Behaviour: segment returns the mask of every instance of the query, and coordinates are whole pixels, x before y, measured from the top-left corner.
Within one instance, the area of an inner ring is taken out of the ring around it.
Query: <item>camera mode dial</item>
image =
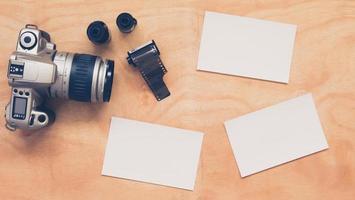
[[[34,33],[30,32],[26,32],[22,33],[22,34],[20,38],[20,44],[23,49],[25,49],[29,50],[33,48],[34,48],[37,43],[37,39]]]

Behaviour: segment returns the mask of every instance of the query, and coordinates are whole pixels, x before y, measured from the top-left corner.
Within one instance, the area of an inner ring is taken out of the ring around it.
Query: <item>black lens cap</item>
[[[107,26],[104,22],[100,21],[94,21],[88,26],[87,31],[87,35],[90,41],[94,43],[95,44],[103,44],[109,41],[110,37],[109,31]]]
[[[123,13],[119,14],[116,20],[116,23],[120,31],[124,33],[128,33],[132,32],[137,24],[137,21],[131,14],[127,13]]]

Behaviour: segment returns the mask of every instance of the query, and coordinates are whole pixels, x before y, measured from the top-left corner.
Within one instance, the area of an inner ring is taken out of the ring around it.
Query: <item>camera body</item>
[[[86,102],[107,102],[110,100],[114,71],[114,62],[94,55],[70,53],[66,52],[57,52],[55,44],[50,42],[50,38],[49,34],[39,29],[34,25],[27,25],[20,31],[15,52],[10,56],[7,75],[9,85],[12,86],[10,103],[6,106],[6,127],[11,130],[21,129],[34,130],[44,127],[55,121],[55,113],[45,106],[45,101],[49,98],[56,98],[71,99]]]

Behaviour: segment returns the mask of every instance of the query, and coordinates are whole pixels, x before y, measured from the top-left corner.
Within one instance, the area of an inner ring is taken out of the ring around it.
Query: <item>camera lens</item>
[[[114,61],[110,60],[107,61],[108,67],[105,75],[104,84],[103,101],[105,102],[109,102],[111,95],[113,81],[114,75]]]
[[[94,56],[83,54],[75,54],[73,60],[70,74],[69,89],[69,98],[75,100],[79,101],[90,102],[91,100],[91,94],[93,75],[94,68],[95,66],[96,56]]]
[[[69,98],[75,100],[79,101],[92,102],[105,102],[109,101],[111,95],[111,91],[113,79],[114,65],[113,61],[104,61],[95,56],[84,54],[75,54],[73,59],[70,76],[69,85]]]
[[[114,72],[114,61],[110,60],[105,60],[97,56],[85,54],[75,54],[60,52],[56,54],[54,61],[57,66],[57,75],[55,83],[49,88],[49,95],[52,97],[66,98],[78,101],[87,102],[109,102],[111,95]]]

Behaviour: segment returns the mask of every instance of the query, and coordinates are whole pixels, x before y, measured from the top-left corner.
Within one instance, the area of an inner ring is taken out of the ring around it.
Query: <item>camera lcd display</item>
[[[14,114],[25,115],[26,113],[27,99],[25,98],[15,97],[14,100],[14,108],[13,110]]]

